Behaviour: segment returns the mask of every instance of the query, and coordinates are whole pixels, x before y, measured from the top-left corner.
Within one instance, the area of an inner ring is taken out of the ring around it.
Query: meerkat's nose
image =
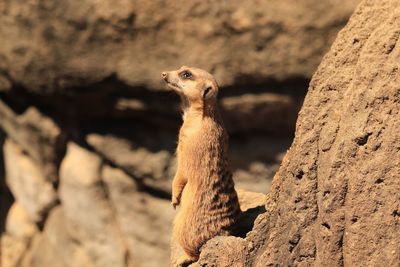
[[[162,74],[161,75],[164,80],[168,79],[167,78],[167,72],[162,72]]]

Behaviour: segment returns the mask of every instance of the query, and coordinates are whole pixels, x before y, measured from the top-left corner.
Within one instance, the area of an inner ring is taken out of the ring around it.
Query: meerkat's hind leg
[[[189,265],[197,260],[197,258],[190,256],[185,253],[185,254],[178,258],[176,262],[173,266],[174,267],[185,267],[189,266]]]

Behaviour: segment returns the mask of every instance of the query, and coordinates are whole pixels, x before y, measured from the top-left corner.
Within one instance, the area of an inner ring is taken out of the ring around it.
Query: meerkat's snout
[[[178,75],[175,75],[174,71],[165,71],[161,73],[161,76],[164,81],[165,81],[168,87],[179,93],[180,90],[181,92],[181,86],[179,85],[179,81],[178,77],[175,77]]]

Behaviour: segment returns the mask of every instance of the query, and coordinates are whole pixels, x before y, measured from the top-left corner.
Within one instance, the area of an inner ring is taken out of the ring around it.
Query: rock
[[[359,1],[324,1],[310,0],[296,1],[286,0],[279,3],[250,1],[244,3],[237,0],[222,4],[211,4],[200,1],[189,2],[169,1],[162,4],[150,2],[144,2],[138,5],[125,0],[96,2],[86,0],[73,3],[66,1],[33,2],[28,5],[10,0],[1,5],[0,34],[3,40],[0,50],[1,70],[8,74],[14,83],[19,84],[29,91],[44,94],[55,93],[72,93],[71,87],[79,87],[101,81],[109,77],[113,77],[131,86],[138,87],[144,85],[149,88],[161,88],[161,79],[155,79],[161,71],[185,64],[198,66],[213,71],[222,86],[236,85],[245,83],[258,84],[269,80],[278,81],[295,78],[311,77],[323,54]]]
[[[109,197],[115,209],[115,215],[120,226],[121,231],[125,239],[131,255],[135,262],[135,266],[156,267],[169,262],[170,252],[169,248],[172,222],[175,212],[170,203],[170,199],[165,199],[155,194],[150,196],[148,192],[140,190],[133,179],[119,169],[105,165],[102,172],[103,179],[109,191]]]
[[[58,163],[64,142],[64,138],[61,130],[53,120],[42,114],[36,107],[29,107],[25,112],[20,115],[16,113],[2,101],[0,99],[0,117],[2,118],[0,121],[0,128],[12,139],[21,146],[22,149],[27,152],[30,156],[42,170],[47,180],[53,181],[57,180],[57,169]]]
[[[12,85],[10,81],[3,75],[0,72],[0,92],[6,92],[11,90]]]
[[[244,239],[237,237],[230,236],[228,237],[217,237],[210,240],[203,246],[201,255],[197,263],[192,264],[191,266],[196,267],[204,266],[217,267],[239,267],[246,266],[245,263],[246,256],[245,252],[249,244]]]
[[[0,241],[0,245],[1,253],[0,262],[1,266],[6,267],[19,267],[19,264],[24,254],[27,250],[29,243],[25,238],[20,238],[11,236],[7,234],[2,234]]]
[[[112,266],[126,266],[134,262],[136,266],[159,266],[160,262],[167,262],[169,258],[169,244],[172,220],[174,211],[169,200],[157,197],[157,195],[152,196],[147,192],[141,192],[141,186],[137,184],[135,179],[129,176],[120,169],[107,165],[95,154],[73,143],[69,143],[66,156],[61,165],[60,195],[66,219],[66,226],[69,234],[81,244],[83,249],[87,252],[95,266],[105,266],[112,263]]]
[[[16,143],[9,139],[6,139],[4,146],[4,154],[6,177],[6,182],[10,190],[17,201],[26,211],[29,215],[30,218],[36,222],[41,222],[44,218],[51,207],[54,206],[57,200],[57,195],[51,183],[47,181],[44,175],[31,158],[25,154],[22,150]]]
[[[67,149],[66,155],[62,162],[60,169],[60,185],[59,192],[66,220],[66,229],[73,239],[78,240],[83,248],[89,256],[94,266],[98,267],[107,266],[131,266],[130,257],[125,238],[116,217],[115,208],[109,197],[109,191],[102,180],[101,173],[103,163],[100,157],[93,153],[74,143],[69,143]]]
[[[229,258],[243,253],[247,255],[244,266],[388,266],[398,265],[400,250],[398,243],[400,184],[399,176],[400,170],[400,100],[398,59],[400,55],[400,48],[397,44],[400,34],[400,2],[391,0],[366,0],[361,3],[349,21],[348,25],[340,32],[329,53],[325,56],[311,82],[308,93],[298,118],[294,142],[286,155],[278,172],[275,176],[267,204],[267,212],[258,217],[254,227],[245,240],[252,244],[251,248],[243,248],[244,252],[234,250],[229,254],[215,247],[213,253]],[[213,265],[213,259],[203,260],[203,266]],[[243,263],[242,258],[233,263]]]
[[[242,212],[244,212],[250,209],[255,208],[261,206],[265,206],[266,204],[267,199],[267,195],[261,193],[251,192],[250,192],[240,189],[235,190],[237,191],[240,207]]]
[[[2,234],[2,255],[6,255],[10,266],[35,267],[162,266],[169,262],[169,240],[174,211],[170,205],[170,187],[175,168],[174,157],[178,129],[181,123],[178,97],[166,90],[159,76],[161,71],[185,64],[207,69],[215,75],[221,87],[220,96],[223,115],[231,136],[231,160],[236,184],[250,191],[269,192],[270,181],[292,140],[295,118],[310,78],[325,52],[359,0],[344,1],[288,0],[276,2],[251,0],[247,2],[235,0],[224,3],[210,3],[202,1],[102,1],[22,1],[0,0],[0,129],[18,152],[12,152],[16,162],[6,155],[7,170],[26,180],[8,179],[17,203],[29,214],[27,219],[11,209],[9,230],[23,239],[6,233]],[[258,194],[242,203],[243,213],[240,237],[229,237],[213,240],[205,247],[199,265],[223,264],[251,266],[273,264],[276,254],[285,253],[282,265],[311,263],[316,250],[311,235],[301,238],[293,228],[281,230],[293,235],[289,243],[285,239],[279,247],[270,230],[281,213],[285,226],[291,222],[294,211],[292,202],[304,203],[299,192],[295,201],[286,195],[300,189],[277,183],[276,189],[270,199]],[[12,198],[4,194],[8,189],[0,185],[0,233]],[[355,133],[354,142],[367,147],[374,136],[362,130]],[[47,205],[39,201],[48,188],[52,188],[56,200]],[[302,166],[294,171],[294,177],[304,177],[312,166]],[[319,144],[322,151],[330,151],[333,139],[325,139]],[[325,129],[326,135],[336,132],[336,124],[328,122]],[[364,37],[354,36],[349,42],[359,46]],[[319,118],[310,116],[309,124],[319,128]],[[288,248],[304,261],[291,261]],[[278,194],[287,197],[285,204],[277,201]],[[33,219],[39,230],[34,232],[29,226]],[[392,43],[381,49],[397,51]],[[394,218],[398,217],[397,208],[390,211]],[[2,160],[0,154],[0,183],[2,179]],[[378,151],[383,143],[375,142],[374,146]],[[222,254],[217,249],[217,244],[226,251]],[[335,94],[329,91],[320,98]],[[314,207],[304,204],[301,210]],[[326,104],[321,104],[318,109],[323,110]],[[263,200],[268,203],[266,212]],[[350,68],[348,73],[358,72]]]
[[[41,234],[36,236],[31,243],[29,251],[24,256],[21,262],[21,267],[39,267],[44,266],[67,267],[78,267],[83,266],[90,267],[94,267],[93,263],[82,245],[71,237],[66,227],[66,218],[61,207],[57,207],[52,210]]]
[[[38,233],[38,229],[36,224],[31,218],[25,209],[16,201],[11,207],[7,215],[6,223],[5,228],[6,232],[1,233],[0,244],[0,266],[9,267],[20,267],[22,261],[25,256],[29,252],[31,241],[34,235]]]
[[[86,138],[87,142],[100,154],[113,163],[129,173],[132,176],[142,181],[139,181],[153,187],[165,191],[170,191],[170,180],[173,175],[171,170],[169,169],[174,167],[172,156],[170,152],[165,150],[157,151],[151,151],[142,144],[140,147],[138,144],[133,143],[133,140],[129,140],[110,135],[103,136],[98,134],[89,134]]]
[[[7,215],[8,211],[15,200],[13,198],[7,187],[5,179],[4,163],[3,150],[3,146],[5,139],[5,138],[4,134],[0,131],[0,233],[5,231],[5,222]]]
[[[29,240],[38,230],[37,226],[31,218],[25,209],[16,201],[11,207],[8,214],[6,221],[6,231],[8,235],[18,238],[25,239]]]

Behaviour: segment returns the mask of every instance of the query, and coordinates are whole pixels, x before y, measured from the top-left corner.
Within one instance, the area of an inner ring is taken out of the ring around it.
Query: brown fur
[[[214,236],[230,234],[240,212],[240,208],[231,173],[227,156],[228,150],[228,137],[217,108],[217,100],[218,86],[212,75],[200,69],[183,66],[178,71],[164,72],[162,75],[167,84],[181,96],[183,105],[183,115],[184,121],[179,133],[179,140],[177,150],[178,164],[172,187],[172,203],[174,207],[181,203],[181,207],[175,219],[173,231],[174,238],[179,242],[186,254],[177,265],[198,260],[201,246]],[[189,72],[192,76],[188,78],[183,76],[185,72]]]

